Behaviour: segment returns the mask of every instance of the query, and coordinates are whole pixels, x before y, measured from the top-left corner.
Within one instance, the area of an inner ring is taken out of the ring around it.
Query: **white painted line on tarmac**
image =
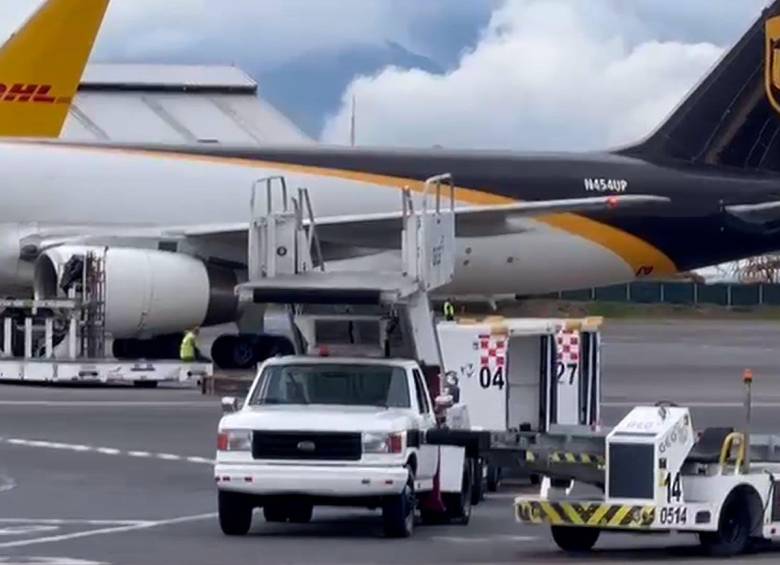
[[[214,402],[205,400],[203,401],[102,401],[98,400],[92,401],[53,401],[39,400],[0,400],[0,406],[41,406],[64,407],[203,407],[212,408],[218,405]]]
[[[744,408],[744,402],[716,401],[709,402],[705,401],[692,401],[676,400],[675,403],[679,406],[693,408]],[[602,402],[602,407],[627,408],[632,408],[636,406],[651,406],[655,402],[629,401],[609,401],[607,402]],[[755,401],[751,404],[755,408],[780,408],[780,401]]]
[[[39,538],[26,540],[19,540],[0,543],[0,548],[20,547],[39,544],[57,542],[93,536],[113,534],[177,524],[216,518],[217,513],[208,513],[189,516],[185,516],[166,520],[148,521],[130,525],[124,525],[102,528],[93,530]]]
[[[6,475],[0,474],[0,493],[7,492],[15,488],[17,485],[15,481],[12,477]]]
[[[0,438],[0,443],[7,443],[12,445],[67,450],[71,450],[81,452],[89,452],[114,456],[122,455],[137,458],[154,458],[165,461],[185,461],[190,463],[205,464],[214,464],[213,460],[207,458],[194,456],[187,456],[169,453],[157,453],[145,451],[124,451],[118,448],[104,447],[99,447],[77,444],[70,444],[37,440],[32,440],[17,438],[12,438],[4,439]],[[2,492],[2,481],[0,481],[0,492]]]
[[[72,558],[64,557],[58,557],[22,556],[16,556],[12,557],[0,556],[0,564],[5,565],[111,565],[110,563],[101,561],[95,561]]]
[[[0,527],[0,536],[20,536],[34,534],[39,534],[45,532],[49,533],[60,529],[59,525],[29,524],[21,524],[17,525],[12,525]]]
[[[138,525],[151,523],[154,521],[144,520],[114,520],[100,519],[96,520],[84,519],[58,519],[48,518],[44,519],[28,518],[0,518],[0,523],[38,524],[55,525]]]

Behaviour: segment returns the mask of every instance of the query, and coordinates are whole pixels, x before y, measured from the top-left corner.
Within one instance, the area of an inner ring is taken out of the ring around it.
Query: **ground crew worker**
[[[453,321],[455,316],[455,310],[454,306],[449,299],[444,302],[443,309],[444,316],[446,321]]]
[[[180,346],[180,359],[184,362],[192,362],[196,361],[198,356],[197,353],[196,341],[199,333],[199,328],[195,327],[185,333]]]

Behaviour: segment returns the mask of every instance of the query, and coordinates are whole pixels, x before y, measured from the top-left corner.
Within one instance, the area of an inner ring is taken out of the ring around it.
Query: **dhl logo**
[[[15,83],[11,85],[0,83],[0,101],[5,102],[35,103],[54,104],[69,104],[71,101],[71,97],[56,97],[50,95],[52,86],[44,84],[35,84]]]

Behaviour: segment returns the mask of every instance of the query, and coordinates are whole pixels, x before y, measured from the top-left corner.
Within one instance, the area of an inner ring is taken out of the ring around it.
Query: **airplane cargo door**
[[[508,382],[507,417],[507,429],[516,429],[522,426],[529,426],[534,430],[540,429],[539,417],[540,395],[542,391],[540,384],[541,367],[540,344],[541,339],[539,335],[510,337],[508,347],[507,378]]]

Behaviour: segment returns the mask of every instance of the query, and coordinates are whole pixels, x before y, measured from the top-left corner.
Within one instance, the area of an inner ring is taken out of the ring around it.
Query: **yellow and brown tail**
[[[47,0],[0,49],[0,136],[31,137],[56,137],[60,134],[110,0]]]

